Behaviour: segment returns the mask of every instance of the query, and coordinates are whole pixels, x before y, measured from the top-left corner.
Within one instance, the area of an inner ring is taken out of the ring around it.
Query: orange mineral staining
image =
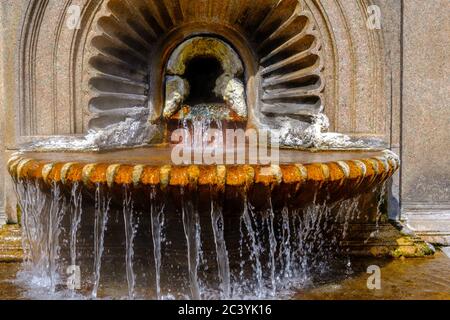
[[[218,183],[217,167],[215,166],[209,165],[207,166],[203,166],[199,167],[199,170],[198,185],[217,185]]]
[[[64,183],[69,183],[82,182],[82,174],[84,165],[79,163],[70,163],[70,164],[67,169],[63,167],[62,170],[61,177],[61,181]],[[66,170],[65,173],[62,171]]]
[[[302,182],[305,178],[302,173],[301,170],[298,165],[282,165],[280,167],[282,175],[282,182],[286,184],[296,184]]]
[[[146,166],[142,168],[142,172],[140,176],[140,183],[144,185],[157,185],[161,182],[160,173],[161,171],[159,167],[151,166]],[[137,181],[134,183],[136,184],[139,182]]]
[[[169,185],[174,186],[185,186],[189,185],[189,167],[183,166],[178,166],[180,167],[175,167],[171,168]]]
[[[339,164],[334,162],[332,163],[328,163],[329,175],[329,181],[335,184],[340,186],[344,182],[346,175],[345,177],[345,172]]]
[[[42,167],[45,165],[42,163],[40,163],[36,161],[32,160],[25,163],[20,167],[17,168],[17,172],[18,178],[23,179],[31,179],[39,177],[41,177]]]
[[[305,166],[307,169],[307,180],[317,182],[321,183],[327,180],[329,176],[329,171],[328,167],[324,164],[319,163],[315,163],[313,164],[309,164]]]
[[[256,166],[255,168],[255,172],[254,183],[259,184],[263,184],[261,185],[267,186],[280,183],[282,179],[282,172],[279,166],[273,165],[271,166]]]
[[[227,166],[226,185],[233,186],[249,186],[253,181],[255,173],[253,168],[248,165],[244,165],[240,166],[237,165],[228,167]]]
[[[48,183],[53,182],[53,183],[60,182],[61,180],[61,170],[64,165],[64,163],[56,163],[54,164],[53,164],[52,168],[47,177],[47,181]]]
[[[121,165],[116,172],[116,174],[114,180],[115,184],[119,185],[123,185],[124,184],[128,185],[133,183],[133,174],[134,166],[128,165]]]

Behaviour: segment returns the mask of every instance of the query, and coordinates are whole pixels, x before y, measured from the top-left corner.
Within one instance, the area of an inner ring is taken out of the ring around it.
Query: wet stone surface
[[[23,253],[21,235],[21,231],[18,225],[5,225],[0,227],[0,263],[15,262],[21,262]]]
[[[414,300],[419,299],[446,300],[450,300],[450,259],[441,252],[437,252],[434,257],[388,260],[365,259],[353,262],[352,266],[353,274],[340,281],[333,280],[313,287],[309,289],[301,290],[294,296],[294,299],[329,299],[333,300],[348,299],[360,299],[364,300],[373,299],[410,299]],[[367,288],[367,282],[370,275],[366,271],[369,265],[378,265],[381,269],[381,288],[372,290]]]

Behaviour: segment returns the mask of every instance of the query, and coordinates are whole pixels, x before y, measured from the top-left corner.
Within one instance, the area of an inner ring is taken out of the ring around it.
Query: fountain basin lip
[[[101,184],[111,187],[117,185],[131,185],[135,187],[148,186],[158,186],[163,188],[169,186],[190,186],[247,187],[254,185],[270,186],[315,183],[320,185],[347,186],[373,186],[383,183],[399,168],[400,162],[397,156],[388,150],[380,152],[353,152],[355,151],[314,153],[292,150],[280,151],[280,164],[264,165],[204,165],[200,164],[186,165],[172,165],[161,160],[168,160],[156,151],[162,152],[165,148],[141,148],[143,149],[124,150],[98,153],[23,152],[15,153],[8,162],[7,167],[10,174],[15,181],[28,180],[39,180],[46,184],[59,183],[65,185],[82,184],[89,188]],[[146,159],[141,156],[150,152],[155,159]],[[293,151],[298,157],[291,157]]]

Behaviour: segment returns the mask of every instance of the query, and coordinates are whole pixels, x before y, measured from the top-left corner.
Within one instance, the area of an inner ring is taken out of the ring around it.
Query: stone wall
[[[19,109],[19,94],[18,96],[20,64],[19,54],[21,46],[21,37],[23,17],[29,1],[23,0],[18,1],[0,1],[0,97],[0,141],[0,221],[4,219],[14,223],[17,219],[16,214],[16,201],[9,175],[6,171],[5,164],[12,152],[16,149],[20,138],[17,134]]]
[[[399,218],[399,203],[413,228],[438,231],[441,237],[450,234],[450,230],[436,230],[433,218],[442,226],[448,220],[450,204],[448,188],[449,156],[448,148],[442,147],[449,138],[448,128],[449,110],[447,106],[449,80],[443,64],[448,47],[448,20],[446,16],[446,0],[438,0],[425,2],[416,0],[349,0],[342,1],[320,0],[304,0],[305,6],[311,13],[322,43],[323,73],[325,84],[323,99],[325,112],[330,119],[331,130],[359,137],[378,138],[403,158],[402,173],[393,179],[391,188],[390,215]],[[4,171],[4,163],[20,143],[51,135],[83,134],[92,115],[88,107],[92,94],[89,85],[92,70],[88,61],[93,52],[90,41],[96,31],[99,18],[109,13],[104,0],[68,0],[64,1],[0,0],[1,29],[0,34],[0,92],[3,98],[0,103],[0,176],[5,178],[0,185],[0,213],[4,207],[10,221],[16,221],[14,197],[8,175]],[[369,29],[366,22],[374,12],[367,9],[376,4],[381,10],[381,29]],[[79,28],[67,28],[67,22],[73,13],[68,10],[72,5],[79,5],[81,16]],[[419,16],[423,23],[417,23]]]
[[[416,0],[404,1],[403,20],[403,83],[402,141],[402,163],[401,182],[402,208],[404,216],[408,221],[409,226],[419,234],[431,241],[439,241],[450,244],[450,103],[450,37],[450,19],[449,2],[445,0],[422,1]]]

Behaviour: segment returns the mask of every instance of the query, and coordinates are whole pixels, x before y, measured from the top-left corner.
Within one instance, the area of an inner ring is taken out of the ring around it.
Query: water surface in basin
[[[332,300],[359,299],[434,299],[450,300],[450,279],[449,275],[450,265],[450,258],[439,252],[432,258],[420,258],[400,260],[376,259],[353,259],[350,268],[344,268],[337,270],[333,276],[320,282],[313,283],[285,296],[280,295],[276,298],[307,300],[334,299]],[[16,276],[21,269],[21,263],[0,263],[0,300],[11,299],[37,299],[41,298],[52,299],[64,298],[69,299],[73,297],[69,294],[48,295],[37,287],[32,285],[27,286],[17,280]],[[381,290],[369,290],[366,285],[368,276],[366,270],[369,265],[378,265],[381,269]],[[114,281],[110,278],[109,285],[104,287],[100,293],[102,298],[117,297],[116,293],[121,291],[119,287],[114,285]],[[146,298],[145,294],[140,298]]]
[[[111,151],[97,152],[25,152],[24,156],[32,159],[56,162],[87,162],[126,163],[136,163],[150,165],[162,165],[171,164],[171,157],[174,145],[163,145],[159,146],[144,147]],[[279,149],[279,164],[306,163],[323,163],[327,162],[351,160],[381,156],[383,152],[377,151],[325,151],[315,152],[292,149]],[[242,152],[246,152],[246,164],[250,160],[255,161],[249,158],[248,149],[245,148],[235,149],[231,151],[225,151],[225,155],[229,152],[236,154]]]

